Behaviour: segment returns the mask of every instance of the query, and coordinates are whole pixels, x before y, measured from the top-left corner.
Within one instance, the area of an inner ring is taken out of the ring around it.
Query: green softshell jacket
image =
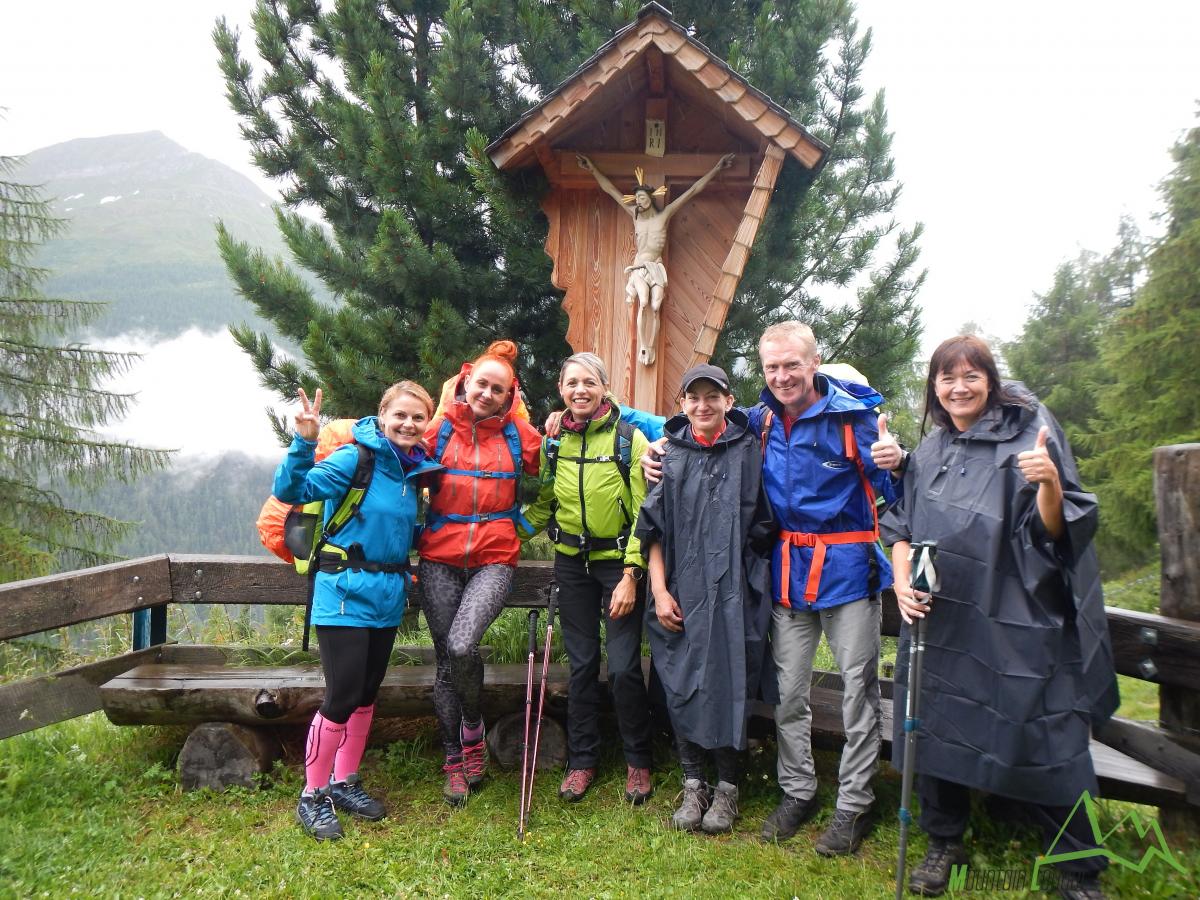
[[[637,516],[646,494],[646,485],[640,462],[649,445],[645,435],[634,429],[628,489],[616,462],[578,463],[572,457],[591,458],[615,455],[616,426],[621,410],[614,404],[609,414],[589,423],[582,434],[562,429],[557,467],[553,480],[542,479],[536,501],[525,510],[525,517],[533,528],[532,532],[521,531],[524,541],[545,529],[553,513],[561,531],[572,534],[587,534],[594,538],[616,538],[623,530],[630,532],[629,542],[624,553],[616,549],[591,551],[590,560],[623,559],[628,564],[645,568],[638,539],[632,535]],[[559,543],[555,545],[557,552],[572,556],[580,554],[578,548]],[[539,471],[547,474],[546,444],[543,440]]]

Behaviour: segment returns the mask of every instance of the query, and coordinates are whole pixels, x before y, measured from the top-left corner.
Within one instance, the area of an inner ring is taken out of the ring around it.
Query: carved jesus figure
[[[580,154],[577,158],[580,167],[590,172],[602,190],[616,201],[633,218],[636,253],[632,264],[624,269],[627,276],[625,299],[630,306],[636,297],[638,304],[638,358],[641,365],[649,366],[655,363],[660,311],[666,294],[667,276],[662,256],[667,240],[668,225],[672,216],[704,188],[719,171],[732,165],[735,154],[726,154],[706,173],[681,195],[660,211],[655,204],[655,197],[666,193],[665,187],[651,188],[643,184],[643,171],[639,168],[635,169],[637,183],[631,195],[622,195],[605,175],[599,171],[588,157]]]

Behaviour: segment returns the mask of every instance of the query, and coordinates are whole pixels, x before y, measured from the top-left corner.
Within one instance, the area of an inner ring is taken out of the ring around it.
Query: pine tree
[[[566,321],[543,248],[547,225],[537,203],[547,186],[539,171],[499,174],[483,153],[485,145],[634,17],[640,4],[626,0],[492,0],[379,4],[354,0],[327,9],[315,0],[260,0],[253,18],[256,48],[266,68],[257,76],[239,48],[239,37],[221,20],[213,30],[231,103],[259,168],[285,185],[278,222],[296,264],[317,275],[339,302],[323,305],[283,262],[266,258],[221,227],[218,242],[237,289],[303,350],[305,362],[283,358],[265,337],[242,327],[233,331],[271,389],[290,399],[298,387],[325,386],[329,413],[353,416],[372,409],[383,386],[400,375],[436,384],[496,337],[514,338],[522,348],[522,380],[537,412],[553,400],[557,364],[566,353]],[[714,359],[728,366],[738,357],[756,358],[755,340],[769,321],[796,316],[813,323],[827,359],[855,362],[884,391],[907,371],[921,332],[915,298],[924,274],[914,274],[920,226],[902,230],[891,217],[898,195],[882,94],[863,106],[860,78],[871,35],[860,35],[849,3],[808,0],[705,2],[674,3],[673,16],[834,149],[817,181],[792,160],[787,163]],[[320,212],[328,229],[299,215],[303,207]]]
[[[17,159],[0,156],[0,496],[0,582],[48,573],[56,567],[69,568],[112,560],[109,550],[129,526],[124,522],[71,507],[56,491],[67,486],[86,488],[113,478],[127,480],[166,464],[167,454],[107,439],[95,430],[124,412],[131,398],[98,387],[104,380],[125,370],[134,357],[130,354],[97,350],[64,341],[103,311],[103,304],[44,297],[39,287],[48,273],[31,264],[38,247],[61,231],[64,223],[54,218],[37,188],[15,180]]]
[[[1145,248],[1135,223],[1125,218],[1119,226],[1117,246],[1104,258],[1087,251],[1056,269],[1053,285],[1046,294],[1038,296],[1020,335],[1002,348],[1011,375],[1025,383],[1053,413],[1066,430],[1080,460],[1087,455],[1087,443],[1080,440],[1096,414],[1098,393],[1112,379],[1110,370],[1099,358],[1100,339],[1119,311],[1133,303],[1134,290],[1144,266]]]
[[[1147,257],[1148,279],[1137,291],[1132,305],[1120,313],[1101,341],[1101,358],[1112,379],[1100,392],[1097,415],[1086,441],[1092,457],[1083,464],[1083,473],[1100,496],[1102,513],[1101,538],[1108,557],[1117,564],[1139,562],[1149,556],[1157,538],[1152,472],[1152,450],[1157,446],[1200,441],[1200,393],[1195,390],[1195,373],[1200,370],[1200,210],[1200,127],[1195,127],[1172,150],[1175,166],[1162,185],[1168,223],[1166,234]]]

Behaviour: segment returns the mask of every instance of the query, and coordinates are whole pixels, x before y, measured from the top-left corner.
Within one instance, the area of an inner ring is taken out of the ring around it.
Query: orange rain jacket
[[[502,414],[478,421],[462,396],[462,382],[472,369],[467,362],[459,375],[444,387],[438,412],[425,433],[425,444],[432,455],[443,420],[451,422],[452,431],[443,451],[441,462],[448,469],[510,473],[514,471],[513,459],[502,429],[512,420],[520,435],[524,473],[531,475],[538,474],[541,435],[528,421],[523,405],[515,412],[511,402]],[[494,564],[516,565],[519,557],[519,541],[514,523],[510,518],[498,518],[483,522],[443,522],[437,529],[425,528],[418,544],[419,556],[430,561],[465,568]],[[431,509],[435,515],[471,515],[504,512],[520,504],[520,479],[496,479],[444,472],[430,489]],[[514,380],[514,396],[520,398],[519,385]]]

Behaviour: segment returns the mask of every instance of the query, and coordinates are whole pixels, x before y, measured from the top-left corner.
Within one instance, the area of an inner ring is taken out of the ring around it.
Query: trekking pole
[[[902,900],[904,894],[908,833],[912,818],[909,808],[915,771],[915,756],[920,707],[919,703],[923,657],[926,629],[926,618],[917,618],[910,630],[910,641],[908,651],[908,682],[905,699],[904,738],[904,753],[899,818],[900,828],[895,899]],[[910,574],[909,581],[914,590],[932,594],[939,586],[934,563],[936,556],[936,542],[913,542],[909,550]]]
[[[526,782],[528,770],[529,746],[531,719],[534,664],[536,652],[538,611],[534,609],[529,611],[528,624],[528,650],[524,732],[522,746],[521,794],[519,804],[518,839],[523,840],[528,810],[526,804]]]
[[[548,599],[547,620],[540,681],[538,708],[532,757],[530,763],[530,770],[528,788],[528,798],[525,805],[527,815],[532,802],[534,779],[536,770],[542,720],[545,713],[544,706],[553,632],[553,623],[557,603],[558,587],[556,583],[551,583]]]

